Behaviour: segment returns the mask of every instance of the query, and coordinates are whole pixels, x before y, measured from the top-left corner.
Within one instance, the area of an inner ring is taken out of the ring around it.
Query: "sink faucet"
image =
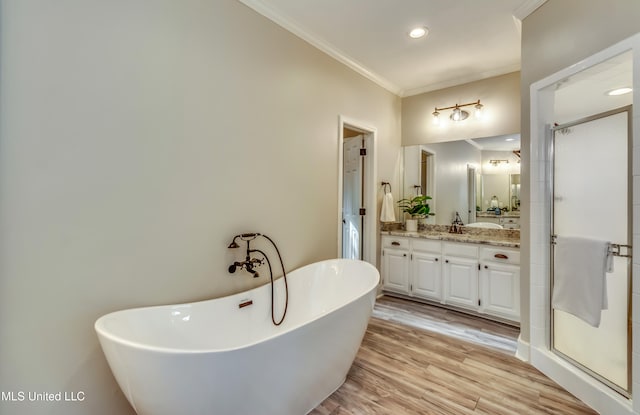
[[[462,234],[463,232],[462,228],[464,224],[458,212],[456,210],[455,214],[455,218],[451,225],[449,229],[449,233],[453,233]]]

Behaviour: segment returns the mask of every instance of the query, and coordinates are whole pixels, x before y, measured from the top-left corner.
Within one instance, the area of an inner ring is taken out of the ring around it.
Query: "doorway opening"
[[[359,122],[341,116],[339,122],[338,205],[338,256],[344,258],[360,259],[375,265],[376,251],[376,189],[375,185],[376,177],[375,139],[376,129]]]

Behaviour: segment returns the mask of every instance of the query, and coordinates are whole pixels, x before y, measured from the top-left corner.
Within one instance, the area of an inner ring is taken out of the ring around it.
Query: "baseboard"
[[[527,362],[531,361],[530,360],[530,346],[529,342],[522,340],[522,335],[521,333],[518,337],[517,344],[516,357],[521,360]]]

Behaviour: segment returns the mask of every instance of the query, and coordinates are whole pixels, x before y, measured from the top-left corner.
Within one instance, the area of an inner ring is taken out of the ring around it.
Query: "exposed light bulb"
[[[440,121],[439,114],[440,116],[440,114],[437,110],[432,113],[433,117],[433,124],[438,125]]]
[[[453,110],[452,119],[454,121],[460,121],[461,115],[461,110],[457,107]]]
[[[478,102],[475,106],[475,117],[478,119],[482,118],[483,114],[483,105],[479,103],[479,100]]]

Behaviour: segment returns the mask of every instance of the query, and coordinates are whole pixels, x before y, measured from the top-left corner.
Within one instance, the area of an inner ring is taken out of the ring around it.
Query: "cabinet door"
[[[408,251],[391,249],[384,249],[382,261],[383,265],[383,289],[408,294],[409,294],[409,260]]]
[[[444,281],[444,299],[446,303],[473,309],[478,309],[478,264],[477,259],[472,259],[452,257],[445,257],[443,281]]]
[[[413,295],[433,300],[442,301],[441,275],[440,259],[439,255],[413,252],[411,262],[412,263],[411,272],[412,277],[411,286]]]
[[[493,315],[515,321],[519,321],[520,317],[520,267],[515,265],[491,263],[489,262],[482,264],[481,277],[482,285],[481,306],[480,311]]]

